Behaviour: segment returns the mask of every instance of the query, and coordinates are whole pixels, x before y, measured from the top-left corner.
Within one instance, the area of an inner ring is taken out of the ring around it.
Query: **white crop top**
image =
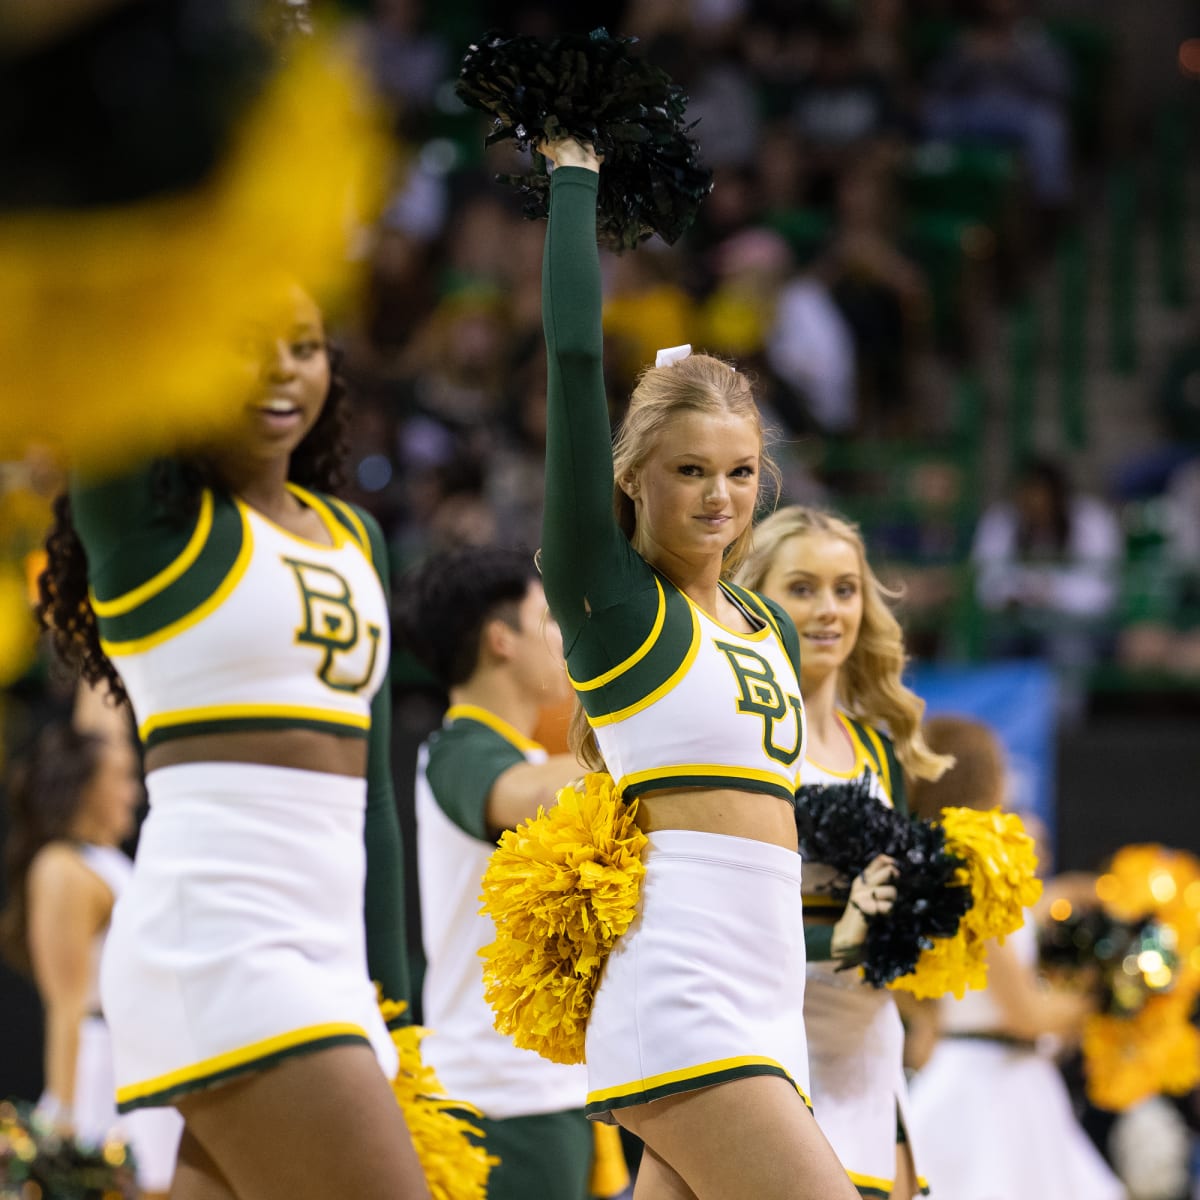
[[[216,499],[206,490],[191,540],[176,560],[143,586],[109,601],[92,600],[101,625],[103,649],[117,666],[130,697],[145,745],[189,734],[258,728],[303,727],[366,738],[370,727],[370,703],[385,677],[389,658],[389,624],[383,587],[370,557],[370,543],[361,521],[350,507],[289,485],[297,497],[320,516],[334,544],[317,543],[286,531],[236,497]],[[197,583],[193,604],[176,605],[174,618],[150,632],[121,639],[120,622],[134,619],[216,556],[209,543],[220,540],[218,567]]]
[[[665,681],[621,709],[603,714],[587,711],[605,762],[623,796],[630,798],[650,791],[693,787],[733,789],[771,794],[793,802],[804,752],[806,727],[796,672],[769,609],[751,607],[751,594],[726,588],[726,593],[759,628],[754,634],[729,629],[700,609],[685,594],[660,582],[660,618],[642,650],[611,672],[591,681],[572,681],[582,694],[613,682],[619,674],[632,668],[674,624],[690,623],[690,640],[680,663]]]

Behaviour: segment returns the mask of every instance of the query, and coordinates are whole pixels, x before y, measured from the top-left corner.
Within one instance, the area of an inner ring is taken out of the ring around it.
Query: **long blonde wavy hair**
[[[683,413],[738,416],[751,420],[759,436],[759,505],[778,494],[779,470],[767,451],[762,423],[749,378],[718,357],[695,353],[666,367],[647,366],[639,376],[613,445],[614,482],[613,503],[617,523],[631,543],[635,541],[637,524],[634,500],[620,487],[641,469],[669,424]],[[603,770],[605,763],[577,695],[567,737],[570,748],[590,770]],[[726,549],[721,576],[731,579],[749,554],[754,538],[753,526],[749,525]]]
[[[858,557],[862,581],[863,613],[859,633],[853,649],[839,671],[838,699],[848,713],[867,724],[883,728],[892,738],[899,761],[909,774],[919,779],[936,780],[955,763],[953,757],[936,753],[929,748],[920,729],[925,702],[903,684],[902,673],[906,660],[902,630],[888,603],[897,598],[897,593],[885,587],[872,570],[867,559],[863,538],[857,526],[834,513],[803,506],[791,506],[777,511],[753,529],[753,547],[737,576],[739,584],[760,592],[781,546],[792,538],[813,535],[835,536],[852,546]]]

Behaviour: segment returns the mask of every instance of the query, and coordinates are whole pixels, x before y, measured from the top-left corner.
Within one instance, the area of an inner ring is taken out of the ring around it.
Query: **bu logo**
[[[798,757],[803,743],[803,708],[799,697],[786,695],[781,688],[767,659],[747,647],[716,641],[715,646],[723,652],[732,669],[738,688],[737,712],[759,716],[764,721],[763,746],[769,757],[787,766],[792,765]],[[776,724],[789,718],[793,712],[795,716],[795,733],[792,748],[783,748],[775,742]]]
[[[292,569],[302,597],[304,620],[296,632],[297,644],[320,647],[324,653],[317,673],[322,682],[335,691],[357,692],[368,684],[375,666],[381,632],[377,625],[365,625],[369,648],[354,655],[362,640],[359,620],[348,583],[338,572],[328,567],[285,557],[283,562]],[[357,665],[365,657],[365,668]]]

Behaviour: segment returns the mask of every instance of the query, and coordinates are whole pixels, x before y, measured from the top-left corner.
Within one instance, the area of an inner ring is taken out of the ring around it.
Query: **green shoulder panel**
[[[691,604],[669,580],[654,572],[654,590],[640,593],[634,600],[591,616],[586,630],[568,656],[568,667],[573,685],[587,715],[592,723],[611,722],[668,689],[694,658],[699,646],[700,628]],[[603,668],[595,675],[587,671]]]
[[[521,750],[497,732],[478,722],[468,719],[459,719],[433,734],[429,740],[426,778],[437,805],[452,822],[471,837],[489,843],[495,841],[487,819],[487,800],[498,778],[512,767],[527,761]]]
[[[892,740],[888,735],[875,728],[853,718],[846,717],[864,747],[875,770],[882,782],[895,810],[908,815],[903,770],[897,758]]]
[[[154,576],[124,594],[105,600],[93,594],[93,603],[105,652],[113,657],[142,651],[182,630],[200,618],[231,590],[249,563],[253,539],[247,522],[233,498],[206,489],[202,496],[200,508],[185,544],[168,564]]]

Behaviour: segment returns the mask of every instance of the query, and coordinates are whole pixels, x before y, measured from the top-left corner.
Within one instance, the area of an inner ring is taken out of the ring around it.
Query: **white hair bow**
[[[670,366],[689,357],[692,351],[690,344],[671,347],[657,350],[655,362],[656,368]]]

